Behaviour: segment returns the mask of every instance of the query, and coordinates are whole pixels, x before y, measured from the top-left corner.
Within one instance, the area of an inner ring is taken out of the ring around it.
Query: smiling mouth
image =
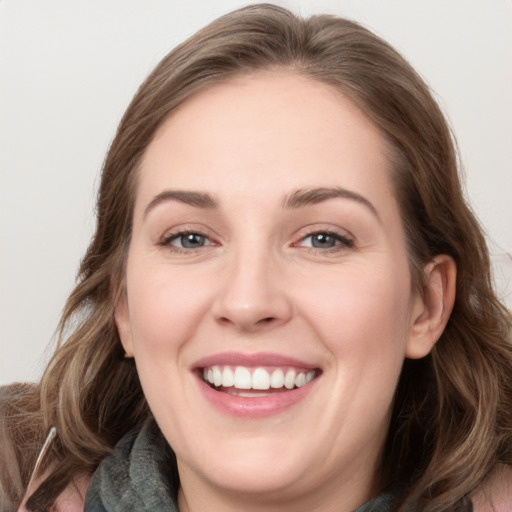
[[[213,389],[217,391],[227,393],[234,396],[247,397],[257,397],[286,392],[303,387],[308,384],[319,375],[319,371],[314,369],[253,367],[221,365],[213,365],[202,369],[200,373],[203,381]]]

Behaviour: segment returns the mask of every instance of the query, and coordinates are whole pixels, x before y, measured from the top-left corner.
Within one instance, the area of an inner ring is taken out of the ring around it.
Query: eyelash
[[[354,239],[331,230],[323,230],[319,229],[308,233],[301,237],[299,241],[292,244],[292,247],[303,247],[310,251],[325,253],[329,253],[354,248],[355,244]],[[219,245],[212,241],[208,236],[197,230],[184,230],[166,235],[158,245],[168,248],[174,252],[188,254],[198,251],[205,247]],[[322,248],[305,245],[302,244],[308,239],[312,239],[316,236],[324,236],[334,240],[334,245]],[[196,236],[201,238],[203,242],[208,242],[196,247],[183,247],[183,238],[187,236]],[[181,247],[173,244],[173,242],[181,238]]]
[[[354,248],[355,244],[354,239],[350,238],[335,231],[327,230],[320,230],[322,229],[308,233],[299,240],[299,242],[294,244],[294,246],[298,246],[306,240],[321,235],[329,238],[334,239],[334,245],[330,247],[322,248],[310,246],[302,246],[311,250],[316,251],[321,251],[322,253],[329,252],[335,252],[344,250]]]
[[[159,244],[160,246],[167,247],[171,250],[175,252],[186,253],[194,252],[204,247],[212,246],[217,244],[211,241],[209,237],[199,231],[193,230],[184,230],[178,232],[172,233],[164,237]],[[173,245],[173,241],[177,240],[182,239],[182,246],[183,244],[183,238],[187,236],[195,236],[201,237],[205,241],[210,242],[205,244],[198,247],[186,247]]]

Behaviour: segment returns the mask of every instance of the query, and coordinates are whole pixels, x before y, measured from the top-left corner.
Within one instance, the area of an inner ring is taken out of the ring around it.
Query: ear
[[[423,296],[418,293],[414,300],[411,321],[411,330],[406,349],[406,357],[413,359],[418,359],[428,355],[444,330],[452,311],[454,303],[456,290],[456,265],[453,259],[447,255],[438,255],[424,267],[425,287]]]
[[[125,357],[133,357],[133,349],[131,327],[129,314],[129,310],[127,302],[126,292],[124,290],[120,295],[115,307],[115,321],[118,333],[125,352]]]

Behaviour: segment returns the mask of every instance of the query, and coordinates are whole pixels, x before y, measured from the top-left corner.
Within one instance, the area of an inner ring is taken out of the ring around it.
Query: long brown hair
[[[385,42],[355,22],[323,14],[303,19],[280,7],[264,4],[239,9],[211,23],[165,57],[142,85],[124,115],[105,161],[98,198],[96,233],[81,264],[76,287],[66,305],[60,326],[60,343],[39,385],[46,429],[55,425],[59,434],[50,457],[55,463],[49,477],[28,503],[34,508],[46,508],[77,471],[92,471],[126,432],[139,426],[150,414],[132,361],[124,358],[114,321],[115,301],[123,289],[123,272],[130,236],[139,162],[159,126],[182,103],[205,88],[244,73],[284,69],[333,86],[347,96],[378,126],[388,143],[392,177],[407,236],[411,272],[415,286],[422,290],[422,267],[436,254],[449,254],[458,267],[456,304],[446,329],[431,355],[419,361],[406,361],[399,384],[381,471],[385,486],[400,484],[401,500],[397,508],[432,512],[452,509],[485,478],[499,462],[512,463],[512,350],[510,342],[511,316],[496,298],[492,288],[487,248],[481,228],[465,202],[458,177],[458,163],[450,130],[427,85],[401,56]]]
[[[43,420],[39,400],[39,395],[36,385],[25,383],[17,383],[0,387],[0,511],[5,512],[17,509],[17,505],[22,501],[36,462],[37,456],[44,442]]]

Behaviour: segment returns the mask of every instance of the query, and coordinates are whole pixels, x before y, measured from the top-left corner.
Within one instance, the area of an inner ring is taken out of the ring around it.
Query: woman
[[[491,290],[487,249],[479,226],[462,198],[451,134],[425,83],[391,47],[359,25],[339,18],[317,15],[305,21],[276,6],[260,5],[238,10],[212,23],[168,55],[143,84],[125,114],[106,159],[99,193],[97,230],[81,266],[80,281],[67,304],[61,324],[62,342],[40,383],[45,430],[55,427],[57,433],[38,475],[43,481],[25,504],[29,510],[47,509],[70,483],[91,478],[84,510],[217,510],[415,510],[419,511],[468,510],[494,499],[495,483],[512,461],[511,319]]]

